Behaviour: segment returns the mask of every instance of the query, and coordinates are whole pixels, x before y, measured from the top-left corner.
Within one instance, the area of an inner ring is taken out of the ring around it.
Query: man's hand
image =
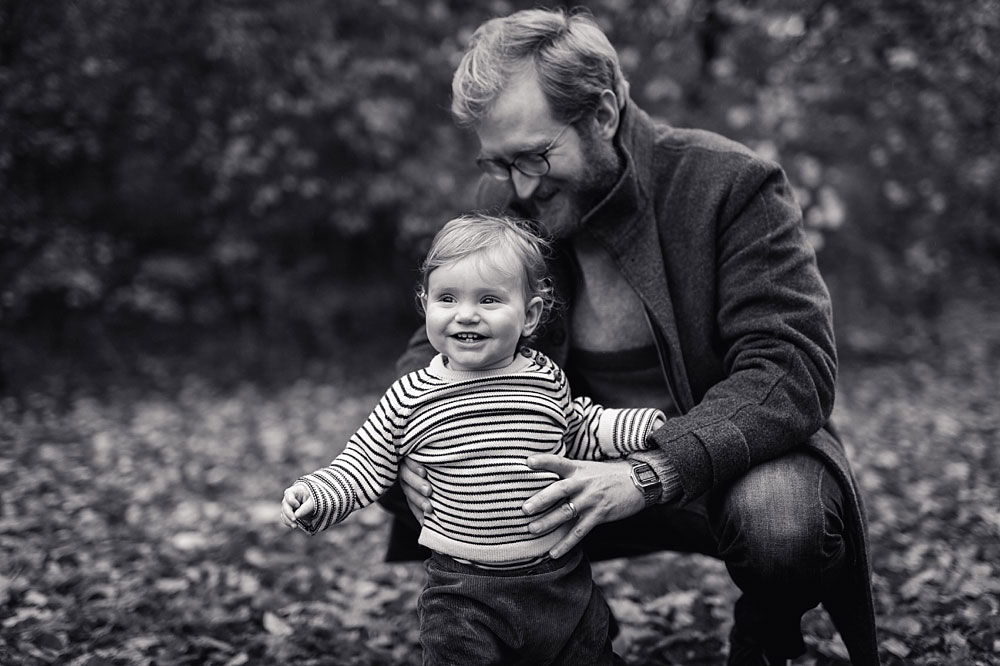
[[[400,485],[411,511],[419,523],[423,524],[424,516],[432,513],[432,507],[429,499],[432,493],[431,485],[427,480],[426,468],[405,457],[399,468],[399,477]]]
[[[284,491],[283,499],[281,505],[281,522],[287,527],[291,528],[300,527],[297,521],[302,520],[308,522],[309,517],[313,514],[315,508],[314,501],[306,486],[301,483],[296,483]]]
[[[562,557],[574,547],[597,525],[629,517],[645,508],[644,496],[630,479],[631,464],[626,461],[598,462],[573,460],[549,454],[540,454],[527,458],[528,467],[554,472],[561,478],[525,502],[522,509],[530,516],[539,516],[529,524],[529,530],[536,534],[547,533],[567,521],[575,519],[577,523],[566,536],[549,551],[552,558]]]

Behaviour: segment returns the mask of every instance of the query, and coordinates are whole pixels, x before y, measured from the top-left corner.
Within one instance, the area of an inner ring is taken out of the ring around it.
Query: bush
[[[244,325],[295,338],[318,352],[332,331],[352,334],[411,321],[409,286],[428,233],[472,202],[474,138],[455,129],[447,112],[450,76],[471,30],[485,18],[535,3],[478,0],[473,2],[394,0],[291,3],[93,0],[66,5],[49,0],[8,0],[0,10],[0,328],[64,325],[75,312],[109,322],[136,318],[165,325]],[[637,101],[654,115],[723,132],[784,163],[798,191],[811,237],[837,291],[903,311],[935,312],[951,277],[995,264],[1000,251],[997,133],[1000,10],[989,0],[947,6],[927,0],[899,3],[706,0],[667,3],[642,0],[595,0],[590,7],[618,46]]]

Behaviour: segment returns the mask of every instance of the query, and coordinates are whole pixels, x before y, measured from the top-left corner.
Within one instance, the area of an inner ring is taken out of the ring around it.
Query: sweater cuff
[[[310,535],[315,535],[322,531],[321,526],[323,523],[321,512],[321,504],[322,498],[320,493],[313,480],[306,475],[297,479],[296,483],[302,483],[307,489],[314,504],[314,508],[312,514],[303,519],[297,519],[297,523],[303,531]]]
[[[659,449],[648,450],[635,452],[629,455],[630,460],[647,463],[657,475],[661,484],[661,494],[656,503],[663,504],[676,503],[681,497],[683,493],[679,475],[675,467]]]
[[[604,408],[598,423],[597,430],[598,443],[604,455],[610,458],[618,458],[626,456],[632,452],[648,448],[651,444],[646,442],[649,435],[663,425],[667,419],[661,410],[653,408]]]

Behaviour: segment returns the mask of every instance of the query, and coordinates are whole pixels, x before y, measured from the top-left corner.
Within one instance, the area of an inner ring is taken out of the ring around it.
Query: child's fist
[[[314,502],[306,486],[301,483],[296,483],[284,491],[281,507],[281,522],[287,527],[292,528],[299,527],[298,520],[307,521],[314,511]]]

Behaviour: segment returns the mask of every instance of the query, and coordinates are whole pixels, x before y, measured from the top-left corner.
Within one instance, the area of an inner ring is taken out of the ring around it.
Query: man
[[[575,526],[550,554],[556,558],[581,541],[593,559],[669,550],[706,553],[722,559],[741,592],[730,637],[729,664],[780,664],[805,652],[799,624],[804,612],[823,602],[857,664],[879,664],[862,502],[842,448],[828,422],[834,400],[836,360],[828,294],[802,230],[801,214],[782,169],[719,135],[657,124],[632,102],[613,47],[588,14],[532,9],[486,22],[477,30],[454,77],[452,111],[459,123],[472,128],[480,140],[481,204],[533,219],[556,242],[556,288],[567,307],[533,344],[566,368],[573,390],[607,406],[658,407],[672,417],[650,437],[657,448],[617,462],[581,462],[536,455],[527,464],[556,472],[561,478],[524,504],[539,533],[571,520]],[[424,495],[423,468],[401,469],[404,492],[418,519],[434,502]],[[432,350],[419,331],[398,366],[402,372],[425,364]],[[404,518],[396,518],[389,558],[418,557],[405,549]]]

